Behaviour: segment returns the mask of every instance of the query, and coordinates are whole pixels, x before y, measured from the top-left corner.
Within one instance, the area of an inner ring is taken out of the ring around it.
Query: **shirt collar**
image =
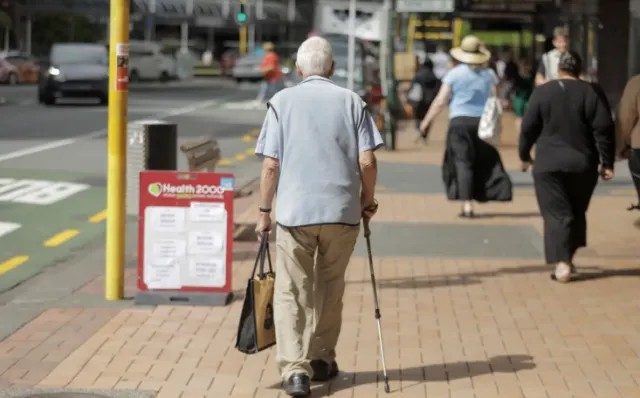
[[[316,81],[327,82],[335,85],[337,84],[330,79],[317,75],[312,75],[314,76],[310,76],[298,84],[301,84],[312,81]]]

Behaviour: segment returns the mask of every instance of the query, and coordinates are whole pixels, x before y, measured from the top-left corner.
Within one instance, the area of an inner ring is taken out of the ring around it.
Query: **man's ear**
[[[300,68],[296,62],[296,71],[298,75],[298,76],[302,77],[303,75],[303,74]]]

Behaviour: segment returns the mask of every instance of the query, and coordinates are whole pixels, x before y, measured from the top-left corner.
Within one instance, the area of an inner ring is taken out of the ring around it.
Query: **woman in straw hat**
[[[499,153],[494,147],[480,139],[478,135],[479,122],[484,110],[485,104],[497,82],[497,77],[486,65],[491,55],[476,36],[466,36],[462,41],[460,46],[451,50],[450,54],[459,63],[444,76],[441,87],[436,98],[420,125],[420,131],[425,137],[431,122],[448,103],[450,121],[447,135],[445,155],[443,167],[443,178],[449,200],[463,201],[461,218],[474,218],[473,201],[483,202],[490,201],[510,201],[512,197],[512,184],[502,164]]]

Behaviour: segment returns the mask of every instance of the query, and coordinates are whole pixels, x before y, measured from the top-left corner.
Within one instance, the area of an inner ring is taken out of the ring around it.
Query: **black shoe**
[[[313,375],[311,380],[317,382],[325,382],[330,380],[336,377],[339,373],[339,369],[336,361],[332,361],[330,364],[322,360],[316,360],[311,360],[310,365],[313,371]]]
[[[311,395],[310,386],[310,381],[309,377],[305,374],[299,373],[295,373],[290,376],[286,383],[285,391],[289,396],[294,397],[307,397]]]

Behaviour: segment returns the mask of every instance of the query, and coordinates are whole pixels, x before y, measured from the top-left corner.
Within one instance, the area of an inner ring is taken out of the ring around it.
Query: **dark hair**
[[[422,66],[425,67],[429,69],[433,69],[434,67],[434,65],[431,59],[427,56]]]
[[[560,57],[558,65],[558,70],[573,76],[578,77],[582,72],[583,67],[581,58],[576,52],[572,51],[564,52]]]

